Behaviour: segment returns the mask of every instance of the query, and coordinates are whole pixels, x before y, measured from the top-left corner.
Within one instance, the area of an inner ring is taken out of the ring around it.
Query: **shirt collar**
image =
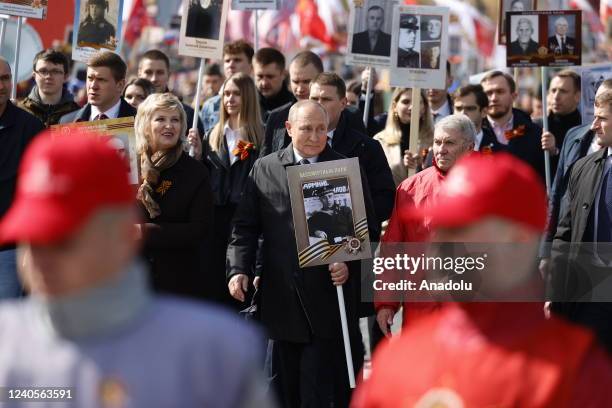
[[[301,155],[299,153],[294,146],[293,149],[293,150],[295,161],[295,163],[299,163],[302,160],[306,158]],[[307,158],[306,159],[312,164],[317,162],[319,155]]]
[[[439,109],[435,110],[432,109],[432,113],[438,115],[446,116],[450,115],[450,106],[447,99],[446,98],[444,103]]]
[[[483,137],[483,133],[482,128],[475,136],[474,151],[478,151],[482,142]]]
[[[95,119],[98,115],[102,113],[106,115],[109,119],[115,119],[119,116],[119,112],[121,103],[121,99],[119,99],[116,104],[111,107],[107,111],[103,112],[100,111],[97,106],[91,105],[91,109],[90,120],[95,120]]]

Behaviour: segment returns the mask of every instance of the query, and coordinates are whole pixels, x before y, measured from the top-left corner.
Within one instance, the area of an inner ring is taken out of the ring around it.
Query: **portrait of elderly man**
[[[382,31],[384,20],[384,9],[379,6],[373,6],[368,9],[366,16],[366,22],[367,30],[354,34],[352,41],[352,53],[359,54],[366,54],[390,57],[391,35]]]
[[[414,50],[417,38],[417,32],[419,29],[419,22],[417,17],[413,15],[405,14],[400,17],[399,43],[398,41],[398,55],[397,68],[419,68],[420,64],[420,54]]]
[[[310,236],[318,238],[327,239],[329,244],[340,244],[345,237],[355,237],[354,226],[351,207],[336,202],[334,190],[331,186],[316,191],[321,204],[321,208],[313,212],[308,219],[308,228]]]
[[[115,36],[115,29],[114,25],[107,21],[104,14],[109,11],[109,1],[105,0],[87,0],[86,9],[87,11],[86,16],[79,25],[78,36],[78,44],[87,44],[88,46],[94,44],[104,45],[109,43]]]
[[[510,43],[509,51],[509,55],[528,55],[537,54],[538,49],[537,34],[536,29],[530,19],[524,17],[520,17],[516,25],[516,32],[517,36],[516,40]],[[536,38],[534,41],[533,36],[536,32]]]
[[[551,53],[559,55],[574,54],[575,50],[575,39],[567,35],[569,30],[569,23],[566,17],[561,17],[549,16],[549,27],[551,22],[554,21],[555,32],[553,36],[549,37],[547,42],[549,51]]]

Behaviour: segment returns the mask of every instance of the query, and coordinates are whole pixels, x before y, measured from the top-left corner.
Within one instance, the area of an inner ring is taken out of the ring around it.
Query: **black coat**
[[[278,94],[270,98],[265,97],[260,93],[258,91],[261,112],[262,116],[262,121],[266,123],[271,112],[277,109],[281,108],[285,106],[290,106],[297,101],[296,100],[295,96],[288,90],[283,83],[283,86]]]
[[[291,143],[287,148],[264,157],[256,162],[249,177],[243,197],[236,212],[232,234],[227,254],[229,267],[228,279],[237,274],[245,274],[252,277],[252,267],[255,262],[259,237],[263,233],[263,270],[261,275],[260,292],[261,319],[271,339],[295,342],[309,342],[313,333],[320,338],[339,338],[341,333],[336,290],[332,283],[327,266],[299,268],[287,175],[287,167],[296,164]],[[359,262],[349,262],[349,280],[343,285],[350,332],[358,333],[358,286],[360,278]],[[362,172],[362,182],[364,186],[364,197],[371,239],[378,235],[378,224],[375,220],[365,178]],[[327,146],[317,159],[321,162],[346,158]]]
[[[76,111],[67,114],[61,117],[59,123],[64,124],[76,122],[89,121],[91,113],[91,105],[88,103],[80,109]],[[137,110],[128,103],[121,97],[121,102],[119,111],[117,117],[119,118],[135,116],[137,111]]]
[[[154,196],[161,210],[161,215],[152,220],[143,205],[139,203],[143,219],[144,248],[143,252],[145,259],[149,261],[153,286],[157,291],[187,296],[201,296],[203,283],[199,251],[211,232],[213,219],[213,202],[208,169],[201,163],[184,153],[174,166],[161,172],[160,182]],[[171,184],[164,193],[160,188],[168,180]]]
[[[521,47],[518,40],[510,43],[508,52],[510,56],[518,56],[522,55],[529,56],[537,54],[539,45],[536,41],[530,40],[525,50]]]
[[[541,146],[541,141],[542,129],[532,121],[530,117],[523,111],[513,108],[513,131],[524,125],[524,134],[509,141],[508,145],[504,146],[506,151],[529,164],[540,176],[542,181],[545,181],[544,166],[544,152]],[[483,120],[483,128],[487,128],[493,132],[488,120]]]
[[[547,45],[551,54],[569,55],[573,54],[577,51],[575,45],[575,39],[571,37],[565,36],[565,47],[562,47],[557,40],[556,36],[548,37]],[[572,52],[569,51],[568,47],[571,47]]]
[[[364,54],[390,57],[391,38],[390,35],[382,31],[379,32],[377,41],[374,49],[371,49],[368,31],[363,31],[353,35],[352,44],[352,53],[357,54]]]

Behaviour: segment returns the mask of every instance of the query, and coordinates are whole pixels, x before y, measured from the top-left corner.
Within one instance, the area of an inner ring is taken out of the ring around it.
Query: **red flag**
[[[144,28],[147,26],[155,25],[155,22],[153,18],[149,16],[144,5],[143,0],[134,0],[131,12],[124,33],[124,40],[129,46],[133,46],[135,42],[140,36]]]
[[[309,36],[319,40],[330,48],[334,48],[336,45],[334,40],[328,31],[325,24],[318,12],[318,7],[315,0],[299,0],[299,1],[296,7],[296,11],[300,21],[300,32],[302,36]]]

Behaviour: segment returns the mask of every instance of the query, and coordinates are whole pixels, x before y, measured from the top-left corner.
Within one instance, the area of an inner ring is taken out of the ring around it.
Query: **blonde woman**
[[[151,94],[139,107],[135,122],[137,151],[140,156],[141,183],[138,189],[137,197],[142,213],[143,224],[138,225],[142,233],[144,257],[150,263],[153,287],[158,291],[185,296],[202,297],[204,284],[200,262],[200,251],[212,223],[213,200],[210,185],[209,171],[203,164],[192,158],[185,151],[186,116],[180,101],[170,93]]]
[[[406,88],[396,88],[393,93],[385,128],[374,137],[381,143],[392,173],[396,187],[408,176],[408,168],[414,168],[418,171],[422,169],[422,163],[433,143],[433,121],[431,111],[424,91],[421,91],[421,98],[418,143],[418,151],[414,152],[409,151],[410,124],[412,107],[412,89]]]
[[[208,277],[210,281],[208,288],[214,300],[230,305],[237,304],[227,291],[225,260],[226,252],[229,241],[232,225],[231,221],[252,167],[257,158],[264,134],[255,84],[249,76],[242,73],[236,73],[224,81],[219,121],[205,139],[205,163],[210,169],[215,208],[214,234],[212,252],[210,257]]]

